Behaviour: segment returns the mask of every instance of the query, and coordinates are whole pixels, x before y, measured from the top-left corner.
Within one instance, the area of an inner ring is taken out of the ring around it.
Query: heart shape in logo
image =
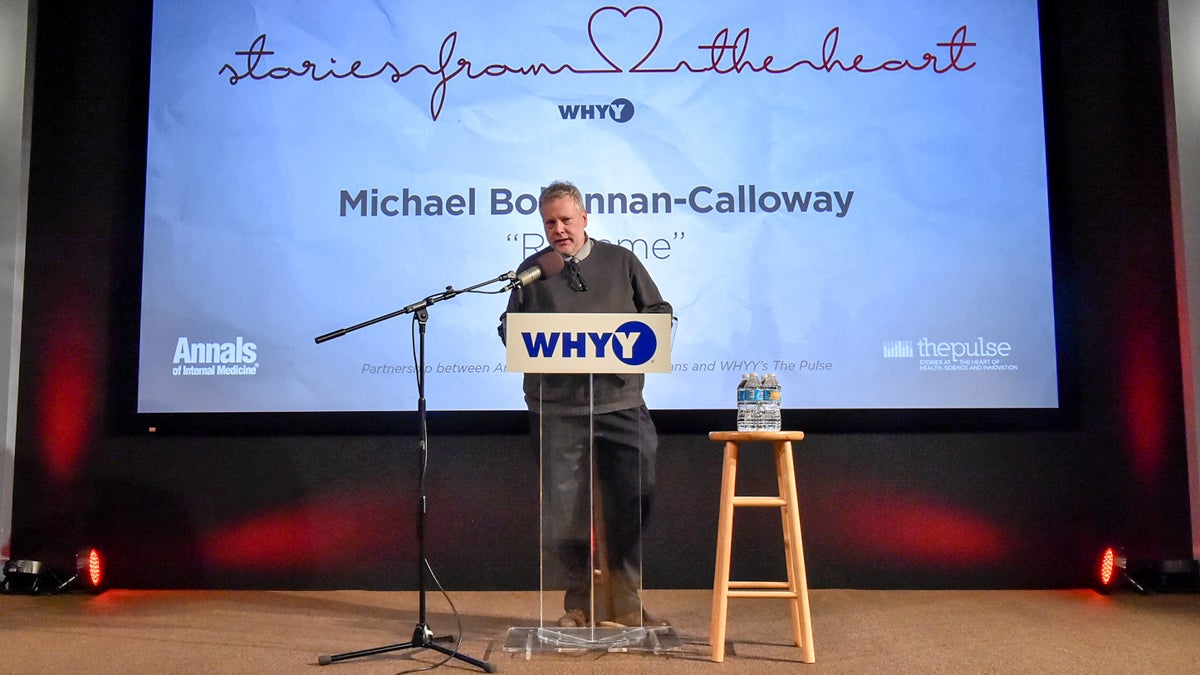
[[[588,24],[589,38],[594,49],[613,70],[604,72],[636,72],[650,58],[661,42],[663,31],[662,17],[653,8],[646,6],[636,6],[626,10],[613,6],[606,6],[598,9],[590,16]],[[621,39],[630,34],[642,39]],[[649,37],[652,33],[654,37],[652,44]],[[632,63],[626,70],[623,66]],[[601,47],[602,41],[607,47]]]

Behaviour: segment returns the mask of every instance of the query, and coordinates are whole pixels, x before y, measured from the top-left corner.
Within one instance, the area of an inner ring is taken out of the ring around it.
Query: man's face
[[[587,213],[579,208],[571,197],[565,196],[545,203],[541,210],[544,226],[549,244],[563,256],[574,256],[586,241],[585,229],[587,224]]]

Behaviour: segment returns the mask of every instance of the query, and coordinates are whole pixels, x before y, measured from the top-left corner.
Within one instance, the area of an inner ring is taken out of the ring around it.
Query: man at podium
[[[641,584],[641,530],[650,507],[655,480],[656,431],[643,397],[644,374],[525,374],[523,384],[534,443],[541,448],[546,524],[552,532],[550,539],[565,574],[564,615],[557,621],[560,627],[585,627],[590,621],[628,626],[665,626],[669,623],[646,614],[637,595]],[[556,181],[543,189],[538,204],[549,246],[523,262],[519,269],[529,269],[551,250],[564,257],[563,273],[514,288],[500,324],[503,337],[506,314],[518,312],[615,313],[653,312],[670,314],[672,309],[639,259],[627,248],[589,238],[586,231],[588,217],[582,192],[570,182]],[[596,549],[605,553],[597,563],[607,567],[608,582],[598,586],[608,597],[589,602],[593,571],[589,562],[591,529],[588,454],[594,455],[603,537]],[[595,445],[589,454],[589,435]]]

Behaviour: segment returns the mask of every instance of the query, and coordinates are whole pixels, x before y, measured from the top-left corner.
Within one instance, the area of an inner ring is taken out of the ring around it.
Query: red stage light
[[[67,568],[35,560],[9,560],[5,562],[0,580],[0,592],[9,593],[50,594],[64,592],[74,588],[97,594],[103,592],[103,583],[106,581],[102,556],[95,547],[78,550],[75,556],[75,569],[73,575],[68,576]]]
[[[1127,572],[1128,564],[1128,558],[1122,550],[1114,547],[1107,547],[1101,554],[1097,571],[1097,585],[1096,590],[1103,594],[1109,594],[1124,579],[1130,579]],[[1140,586],[1135,583],[1134,585],[1142,590]]]
[[[1110,547],[1105,549],[1102,555],[1099,570],[1099,580],[1102,587],[1109,587],[1115,577],[1115,564],[1116,554],[1113,548]]]
[[[104,580],[104,569],[102,557],[96,548],[88,548],[78,553],[76,557],[76,567],[77,577],[83,586],[92,591],[99,590]]]

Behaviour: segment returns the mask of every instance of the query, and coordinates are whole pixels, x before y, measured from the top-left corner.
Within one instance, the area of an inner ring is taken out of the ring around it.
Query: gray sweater
[[[509,312],[624,313],[650,312],[671,314],[673,308],[662,297],[659,290],[640,260],[627,248],[593,239],[593,248],[586,258],[578,263],[578,269],[587,286],[586,292],[575,291],[570,287],[566,272],[512,291],[505,314],[501,315],[500,333],[503,339],[505,315]],[[523,384],[526,402],[531,411],[558,414],[587,414],[589,375],[538,374],[526,373]],[[598,414],[643,406],[644,374],[598,374],[590,376],[593,383],[593,411]],[[547,248],[526,259],[518,269],[525,269],[534,265],[537,258],[551,249]]]

